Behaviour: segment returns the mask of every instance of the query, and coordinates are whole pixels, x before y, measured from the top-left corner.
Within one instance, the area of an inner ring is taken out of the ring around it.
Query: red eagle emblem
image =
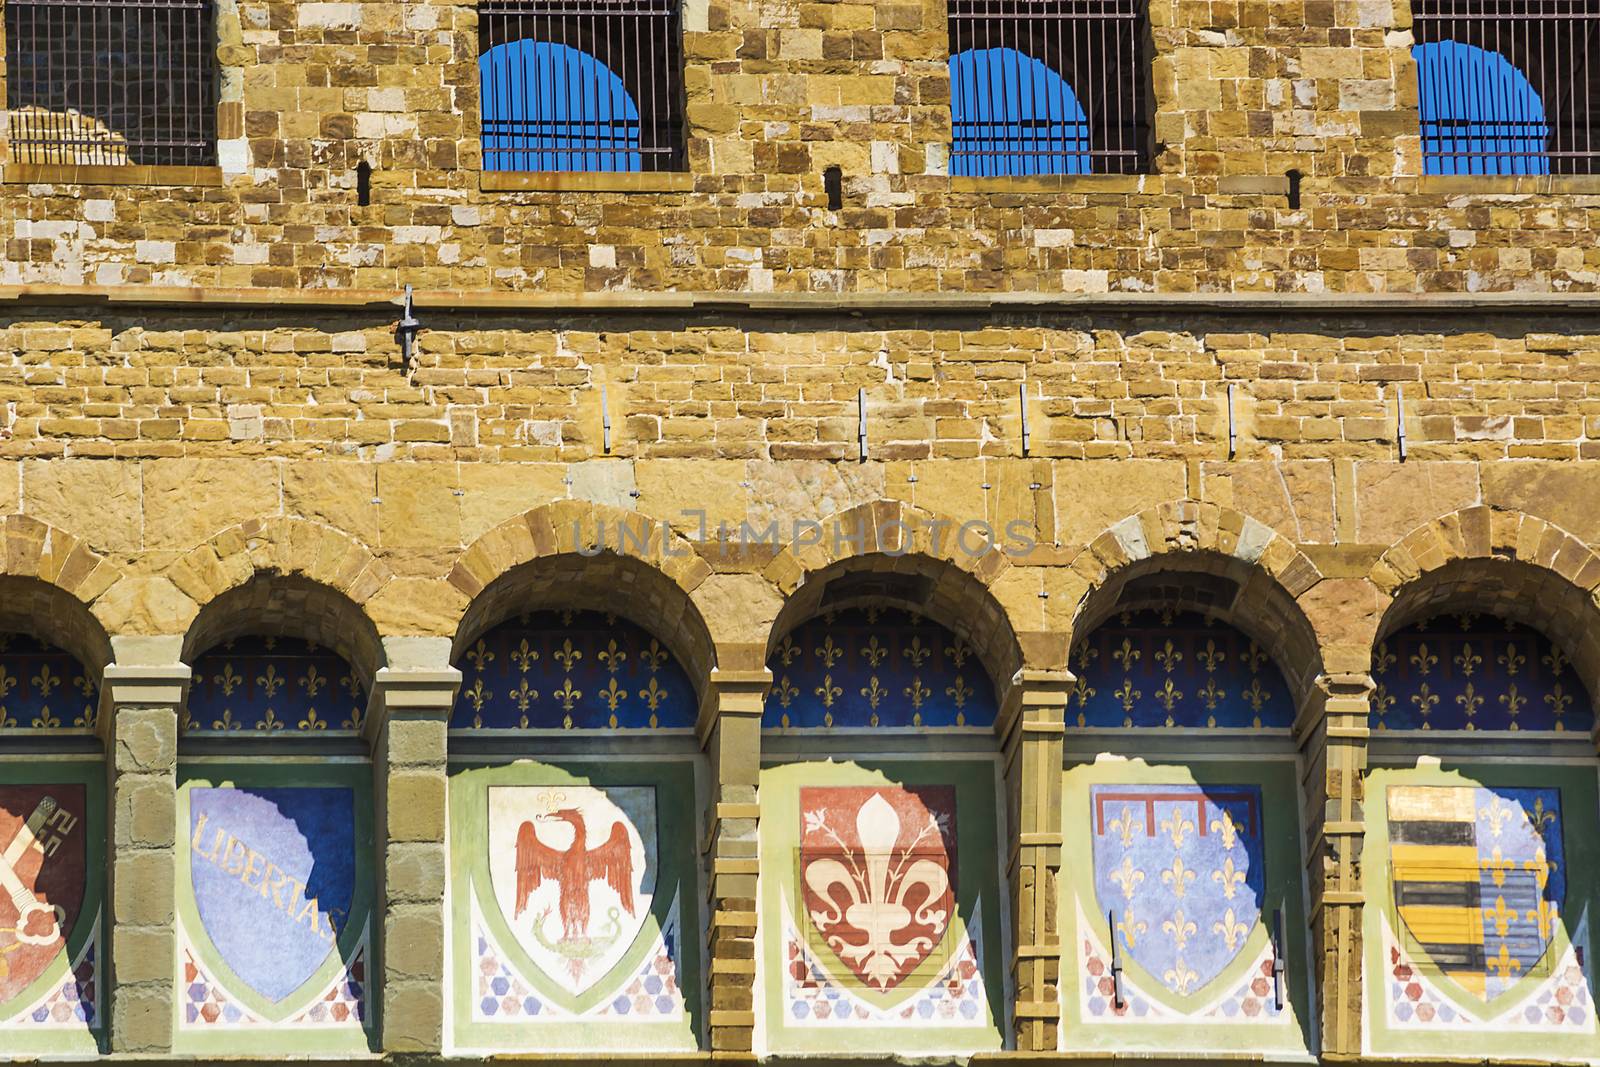
[[[517,833],[515,916],[520,916],[533,892],[546,881],[555,881],[558,891],[558,910],[563,929],[563,941],[586,937],[590,918],[590,882],[600,880],[616,892],[624,909],[632,916],[634,910],[632,849],[626,827],[620,822],[614,822],[605,843],[589,848],[586,822],[578,809],[566,807],[541,817],[538,821],[564,821],[573,828],[573,843],[565,849],[553,848],[540,839],[534,821],[523,821]]]

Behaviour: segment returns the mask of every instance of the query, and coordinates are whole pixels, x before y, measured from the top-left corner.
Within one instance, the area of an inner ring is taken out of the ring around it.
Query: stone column
[[[448,862],[445,841],[447,814],[446,768],[448,719],[462,677],[457,669],[379,669],[369,705],[368,733],[372,743],[375,784],[375,827],[380,855],[377,895],[383,921],[377,970],[381,975],[381,1048],[385,1053],[438,1052],[442,1049],[446,978],[444,897]]]
[[[707,840],[711,926],[709,940],[710,1001],[709,1022],[711,1049],[715,1052],[747,1052],[752,1049],[756,984],[757,886],[761,720],[765,696],[773,679],[770,670],[712,670],[701,710],[698,731],[712,774],[712,811]]]
[[[1361,1052],[1362,897],[1361,888],[1361,856],[1364,839],[1363,784],[1367,762],[1368,712],[1373,683],[1370,675],[1330,673],[1318,676],[1316,689],[1321,708],[1311,707],[1301,718],[1299,742],[1303,756],[1304,775],[1302,786],[1311,823],[1307,828],[1306,858],[1317,986],[1320,999],[1321,1049],[1328,1054],[1357,1055]]]
[[[1019,1051],[1055,1051],[1058,1045],[1061,950],[1058,922],[1058,886],[1063,841],[1062,818],[1063,752],[1066,707],[1075,679],[1067,670],[1023,670],[1018,673],[1008,692],[996,727],[1004,755],[1008,803],[1008,877],[1012,896],[1013,936],[1012,976],[1015,992],[1013,1019],[1015,1046]]]
[[[104,671],[99,722],[109,768],[108,900],[109,966],[110,1049],[113,1053],[155,1055],[172,1050],[172,1006],[175,993],[175,895],[177,839],[177,738],[190,676],[189,667],[176,663],[162,666],[109,665]]]

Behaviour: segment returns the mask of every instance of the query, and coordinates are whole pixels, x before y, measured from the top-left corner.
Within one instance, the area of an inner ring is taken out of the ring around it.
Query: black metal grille
[[[212,0],[4,0],[8,99],[12,159],[25,163],[83,164],[210,165],[216,160],[216,47]]]
[[[681,32],[678,0],[482,0],[479,7],[483,167],[494,171],[671,171],[685,169]]]
[[[1414,0],[1415,57],[1418,65],[1420,122],[1425,173],[1443,174],[1600,173],[1600,131],[1596,131],[1596,95],[1600,88],[1591,59],[1600,33],[1600,0]]]
[[[1151,149],[1144,0],[949,0],[953,136],[951,174],[961,176],[1143,172],[1149,168]]]

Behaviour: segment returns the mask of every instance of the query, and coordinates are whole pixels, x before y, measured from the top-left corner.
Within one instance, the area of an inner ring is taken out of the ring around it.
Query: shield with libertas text
[[[352,905],[356,859],[353,792],[348,788],[306,787],[256,788],[195,788],[190,791],[190,871],[199,918],[218,955],[246,985],[272,1003],[282,1000],[307,982],[335,949]]]
[[[68,935],[77,921],[84,897],[86,872],[85,793],[83,785],[56,785],[0,786],[0,1004],[12,999],[34,982],[65,949]]]

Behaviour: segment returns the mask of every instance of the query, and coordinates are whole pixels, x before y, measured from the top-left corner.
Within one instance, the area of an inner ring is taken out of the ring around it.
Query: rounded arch
[[[483,162],[485,171],[564,171],[635,172],[643,169],[641,116],[635,98],[621,75],[596,54],[569,44],[523,37],[485,46],[479,57]]]
[[[1496,50],[1446,38],[1416,45],[1412,51],[1418,74],[1418,112],[1425,174],[1496,174],[1541,175],[1551,173],[1551,162],[1546,149],[1551,130],[1539,92],[1514,61]]]
[[[1466,611],[1485,613],[1536,629],[1556,644],[1571,659],[1590,695],[1600,692],[1600,607],[1594,598],[1600,586],[1600,557],[1579,539],[1548,521],[1512,510],[1478,506],[1453,512],[1417,527],[1381,556],[1370,572],[1371,582],[1389,600],[1375,632],[1375,641],[1427,616]]]
[[[953,177],[1004,175],[1086,174],[1091,172],[1090,123],[1074,89],[1065,77],[1043,60],[1010,46],[976,46],[952,52],[948,62],[951,87],[952,146],[950,172]]]
[[[1114,614],[1125,611],[1176,607],[1198,611],[1238,629],[1267,652],[1292,688],[1297,709],[1304,709],[1317,692],[1315,682],[1324,669],[1316,628],[1298,600],[1323,579],[1315,565],[1289,541],[1266,524],[1233,509],[1186,500],[1150,508],[1116,523],[1082,550],[1070,566],[1088,584],[1072,615],[1071,634],[1074,648]]]

